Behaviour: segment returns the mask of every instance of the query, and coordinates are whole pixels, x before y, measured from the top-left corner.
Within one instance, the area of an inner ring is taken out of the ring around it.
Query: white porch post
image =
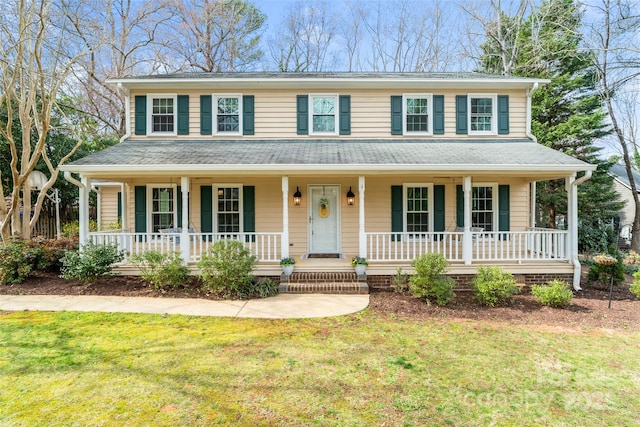
[[[102,231],[102,223],[101,225],[102,219],[101,211],[102,203],[102,190],[99,186],[95,188],[96,195],[97,209],[97,231]]]
[[[463,247],[463,257],[465,265],[470,265],[472,262],[472,250],[473,252],[472,241],[471,226],[472,222],[471,205],[471,198],[472,184],[470,176],[464,176],[463,179],[464,207],[464,224]]]
[[[121,220],[121,227],[123,230],[127,230],[128,224],[128,208],[127,204],[128,196],[128,185],[123,183],[121,186],[121,209],[122,213]]]
[[[536,208],[537,186],[537,182],[535,181],[530,184],[531,185],[531,189],[530,193],[531,201],[530,226],[532,229],[536,227],[536,212],[537,206]]]
[[[288,203],[289,185],[288,176],[282,176],[282,201],[283,205],[282,222],[283,220],[282,230],[283,230],[281,242],[281,257],[285,258],[289,256],[289,226]]]
[[[366,258],[367,254],[366,245],[365,222],[365,176],[359,176],[359,182],[358,186],[359,196],[359,256],[365,258]]]
[[[578,222],[577,199],[577,186],[573,185],[575,178],[575,173],[565,179],[565,185],[568,199],[567,202],[567,228],[568,232],[567,247],[566,249],[569,256],[569,261],[571,264],[575,260],[577,260]]]
[[[182,209],[182,223],[180,224],[181,230],[180,242],[181,241],[180,249],[181,257],[186,264],[190,261],[191,240],[189,234],[189,193],[190,181],[189,177],[182,176],[181,180],[182,206],[178,208]]]
[[[79,187],[79,242],[81,246],[87,243],[89,231],[89,196],[91,189],[91,181],[89,178],[82,176],[81,179],[82,186]]]

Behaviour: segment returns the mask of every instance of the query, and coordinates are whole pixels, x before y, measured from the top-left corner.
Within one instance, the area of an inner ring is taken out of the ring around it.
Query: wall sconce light
[[[301,199],[302,195],[298,187],[296,187],[296,191],[293,195],[293,202],[295,206],[300,206],[301,202]]]
[[[349,190],[346,195],[347,199],[347,203],[349,206],[353,206],[355,202],[355,195],[352,191],[351,186],[350,186]]]

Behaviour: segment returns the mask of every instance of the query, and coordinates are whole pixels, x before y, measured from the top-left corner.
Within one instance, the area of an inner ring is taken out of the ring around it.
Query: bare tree
[[[291,6],[280,27],[276,32],[270,43],[270,52],[272,59],[277,65],[279,71],[290,72],[316,72],[326,70],[335,64],[330,54],[335,53],[333,44],[337,36],[337,27],[338,17],[331,13],[327,1],[317,1],[313,3],[297,2]]]
[[[173,4],[177,11],[177,22],[170,37],[175,58],[183,64],[180,68],[208,72],[223,72],[246,71],[256,66],[263,54],[259,47],[259,43],[266,16],[250,2],[242,0],[191,0],[189,1],[174,1]]]
[[[124,96],[112,85],[104,82],[109,78],[145,74],[151,74],[161,68],[169,68],[165,43],[159,39],[159,35],[173,16],[174,9],[169,7],[166,1],[151,0],[144,3],[137,3],[130,0],[109,0],[95,3],[84,1],[80,2],[84,8],[92,10],[81,21],[77,15],[72,22],[81,40],[82,48],[91,50],[90,54],[81,58],[73,69],[77,84],[74,90],[74,99],[79,100],[75,107],[84,114],[91,114],[102,126],[101,132],[113,133],[122,136],[126,133],[125,119]],[[96,33],[103,41],[99,47],[92,49]]]
[[[600,74],[600,92],[607,108],[617,144],[622,152],[622,156],[630,184],[635,206],[635,210],[631,248],[636,252],[640,251],[640,200],[637,187],[632,174],[634,160],[632,158],[636,148],[628,142],[633,139],[629,128],[625,129],[624,122],[616,105],[617,94],[627,91],[636,91],[640,74],[640,49],[637,42],[637,35],[640,28],[640,7],[637,2],[622,0],[601,0],[596,4],[589,3],[587,7],[600,19],[591,23],[588,36],[589,46],[593,53],[594,64]]]
[[[12,233],[28,239],[38,217],[46,193],[56,180],[60,167],[77,149],[83,142],[82,127],[77,123],[69,129],[54,129],[51,118],[54,113],[61,117],[64,125],[72,124],[70,120],[65,120],[64,110],[58,105],[58,96],[75,66],[90,50],[78,50],[77,35],[74,31],[73,21],[80,18],[76,15],[83,12],[70,2],[62,0],[55,1],[49,0],[32,1],[26,0],[4,1],[5,12],[0,19],[0,69],[0,108],[6,113],[7,121],[0,126],[0,135],[9,148],[11,155],[10,169],[11,179],[11,204],[0,203],[0,231],[5,241]],[[51,131],[72,131],[78,142],[56,165],[51,161],[45,148],[47,137]],[[41,158],[47,166],[50,176],[37,198],[33,216],[30,220],[31,194],[28,178]],[[20,215],[20,196],[21,190],[24,215]],[[4,201],[5,193],[4,187],[1,195]]]

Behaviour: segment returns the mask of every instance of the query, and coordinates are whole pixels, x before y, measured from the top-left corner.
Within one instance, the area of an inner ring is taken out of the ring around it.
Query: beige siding
[[[510,121],[510,135],[493,135],[488,138],[518,138],[526,136],[526,95],[524,90],[500,90],[472,91],[425,89],[408,89],[403,91],[378,90],[374,91],[360,90],[343,91],[338,94],[351,96],[351,135],[338,137],[343,138],[410,138],[412,137],[392,136],[390,130],[390,96],[406,93],[428,93],[445,96],[445,134],[426,138],[461,138],[455,132],[455,96],[477,93],[492,93],[509,95]],[[245,92],[244,95],[255,95],[255,136],[236,136],[222,135],[204,136],[200,135],[200,95],[213,93],[194,90],[179,91],[179,95],[189,95],[190,127],[190,135],[151,137],[162,139],[233,139],[237,138],[250,139],[314,138],[314,135],[305,136],[297,135],[296,96],[300,94],[317,93],[321,92],[296,91],[290,90]],[[131,91],[130,114],[132,138],[139,139],[148,137],[134,135],[135,115],[134,107],[135,95],[146,95],[140,91]],[[165,91],[165,93],[177,93],[174,91]],[[162,93],[162,91],[154,91],[153,93]]]
[[[117,227],[118,219],[118,192],[120,191],[120,187],[106,186],[100,189],[100,224],[101,230],[113,229]]]

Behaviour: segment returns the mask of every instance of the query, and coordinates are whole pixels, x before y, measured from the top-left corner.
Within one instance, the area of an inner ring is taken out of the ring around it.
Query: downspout
[[[571,184],[576,203],[573,216],[570,220],[574,222],[575,230],[575,235],[569,236],[572,240],[571,249],[572,247],[571,262],[574,266],[573,285],[574,290],[581,291],[582,289],[580,285],[581,275],[581,266],[577,254],[578,250],[577,231],[578,224],[577,219],[578,216],[577,211],[577,187],[592,177],[592,170],[587,170],[583,176],[574,180]]]
[[[123,87],[122,83],[118,83],[118,91],[124,94],[125,116],[125,133],[120,139],[120,143],[131,137],[131,129],[130,106],[130,92],[128,88]]]

